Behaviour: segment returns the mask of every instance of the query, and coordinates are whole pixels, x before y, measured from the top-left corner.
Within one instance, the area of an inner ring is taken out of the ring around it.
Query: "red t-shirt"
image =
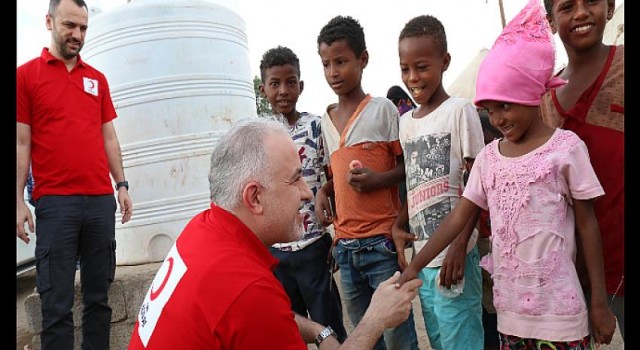
[[[188,223],[160,268],[141,306],[128,349],[187,349],[191,350],[206,349],[307,349],[296,324],[288,297],[272,271],[278,262],[263,243],[234,215],[212,204],[210,209],[199,214]]]
[[[611,46],[608,58],[596,81],[583,92],[576,104],[565,110],[557,100],[556,91],[552,90],[544,96],[541,106],[542,116],[547,124],[574,131],[586,144],[593,168],[605,192],[604,196],[594,201],[594,209],[599,225],[602,241],[607,294],[624,295],[624,179],[624,45],[620,46]]]
[[[40,56],[24,64],[17,68],[16,114],[17,122],[29,125],[31,129],[31,153],[32,171],[35,184],[32,198],[37,199],[44,195],[96,195],[113,194],[113,190],[101,126],[117,117],[111,98],[108,84],[104,75],[78,58],[77,65],[69,72],[64,63],[53,56],[44,48]]]

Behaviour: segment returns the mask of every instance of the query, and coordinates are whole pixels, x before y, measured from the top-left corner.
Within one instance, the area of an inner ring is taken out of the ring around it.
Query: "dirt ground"
[[[17,317],[16,324],[16,350],[25,350],[25,345],[30,343],[32,335],[29,330],[24,307],[24,299],[33,292],[35,287],[35,270],[32,270],[17,277],[16,300],[16,313]],[[416,331],[418,336],[419,348],[423,350],[428,350],[432,349],[429,344],[422,316],[419,299],[417,296],[413,301],[413,306],[414,318],[416,322]],[[617,330],[611,343],[612,344],[600,346],[600,350],[623,350],[624,346],[619,331]],[[353,328],[345,313],[345,320],[347,331],[351,332]],[[316,349],[315,345],[310,345],[308,349]],[[339,281],[339,272],[335,276],[336,280]]]

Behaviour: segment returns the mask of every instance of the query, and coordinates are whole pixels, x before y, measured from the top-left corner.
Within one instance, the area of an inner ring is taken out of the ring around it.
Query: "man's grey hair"
[[[246,184],[252,181],[256,181],[266,188],[273,174],[273,164],[270,164],[269,151],[265,146],[266,138],[273,134],[281,133],[289,137],[287,130],[282,122],[264,118],[248,118],[236,122],[224,136],[220,138],[211,155],[211,163],[209,175],[210,198],[213,203],[226,210],[234,210],[242,201],[242,193]]]

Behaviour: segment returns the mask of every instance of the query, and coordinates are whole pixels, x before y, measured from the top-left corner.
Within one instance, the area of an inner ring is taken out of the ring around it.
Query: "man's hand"
[[[29,233],[33,233],[35,231],[35,227],[32,214],[23,199],[17,201],[17,222],[16,220],[17,237],[23,241],[28,244],[30,242]],[[25,231],[25,223],[28,223],[28,227],[29,231]]]
[[[396,272],[393,276],[378,285],[373,295],[369,306],[363,318],[373,322],[381,322],[384,329],[396,327],[408,318],[412,307],[411,302],[418,292],[418,288],[422,285],[422,281],[419,279],[408,280],[399,287],[395,287],[401,272]]]
[[[132,215],[133,207],[132,201],[129,194],[127,188],[121,187],[118,191],[118,200],[121,212],[122,218],[121,223],[123,224],[129,221]]]

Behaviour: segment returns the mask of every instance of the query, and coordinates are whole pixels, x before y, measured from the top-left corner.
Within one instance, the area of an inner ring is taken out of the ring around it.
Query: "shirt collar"
[[[42,48],[41,56],[40,57],[47,63],[52,63],[56,61],[63,61],[58,58],[52,55],[47,47]],[[80,54],[77,55],[78,60],[76,64],[76,66],[86,66],[86,64],[81,58]]]
[[[208,219],[217,222],[223,230],[224,234],[228,235],[230,239],[236,240],[240,244],[244,245],[248,250],[252,252],[259,262],[272,271],[277,265],[279,261],[271,254],[267,246],[258,238],[254,232],[249,229],[241,220],[231,213],[222,208],[211,203],[211,211]]]

